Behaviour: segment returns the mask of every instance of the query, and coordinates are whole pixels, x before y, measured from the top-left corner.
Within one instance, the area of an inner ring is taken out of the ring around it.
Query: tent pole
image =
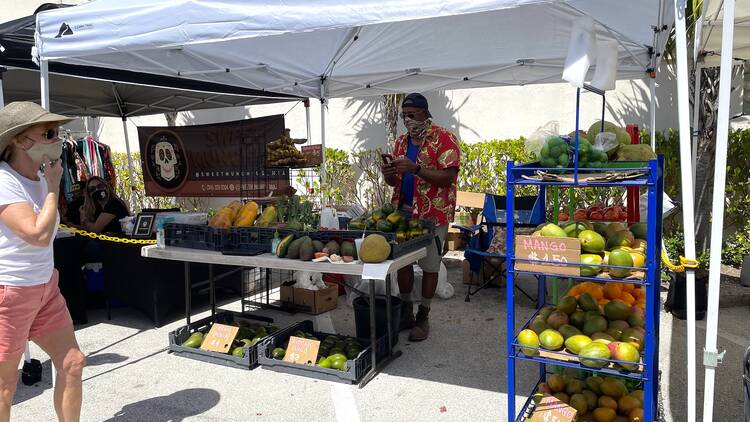
[[[702,71],[703,67],[700,63],[696,63],[695,78],[693,115],[692,134],[692,178],[693,184],[695,187],[696,179],[697,154],[698,138],[700,134],[699,127],[700,121],[701,99]]]
[[[311,127],[310,106],[310,100],[306,99],[304,102],[305,111],[306,115],[306,127],[308,145],[311,141]]]
[[[652,76],[650,80],[649,86],[650,92],[650,132],[651,146],[653,151],[656,151],[656,89],[655,76]]]
[[[129,184],[131,193],[130,198],[130,203],[131,211],[134,204],[132,200],[133,198],[132,192],[136,190],[134,182],[134,178],[133,165],[128,133],[127,124],[127,117],[123,116],[122,121],[127,157],[128,166]]]
[[[41,59],[40,62],[40,82],[41,106],[50,112],[49,78],[48,63],[49,61]]]
[[[735,19],[735,0],[725,0],[724,4],[721,59],[716,136],[716,151],[714,177],[711,234],[710,243],[711,251],[722,251],[724,218],[726,171],[731,90],[733,59],[732,55]],[[706,341],[704,350],[703,363],[705,370],[703,417],[703,422],[711,422],[713,417],[715,372],[724,352],[718,353],[717,346],[720,278],[721,274],[721,253],[712,253],[710,258],[709,287],[706,332]]]
[[[326,206],[326,200],[323,188],[325,182],[326,184],[326,159],[325,155],[326,143],[326,122],[325,115],[327,103],[325,88],[325,82],[322,77],[320,84],[320,92],[321,96],[320,100],[321,104],[320,116],[321,120],[321,137],[322,159],[320,174],[320,184],[321,204],[322,208]]]
[[[686,0],[675,0],[675,29],[677,68],[678,115],[679,125],[680,162],[688,165],[681,166],[681,179],[683,206],[683,221],[686,258],[694,260],[696,256],[695,248],[694,187],[692,183],[691,152],[688,67],[687,59]],[[696,379],[695,322],[695,271],[686,269],[687,313],[687,370],[688,374],[687,385],[687,422],[696,422],[696,395],[697,383]]]

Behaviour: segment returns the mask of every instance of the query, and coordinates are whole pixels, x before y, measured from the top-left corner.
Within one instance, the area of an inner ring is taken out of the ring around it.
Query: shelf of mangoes
[[[548,374],[546,380],[538,385],[532,398],[535,406],[548,397],[555,397],[557,405],[561,402],[576,410],[576,422],[644,422],[644,391],[633,386],[629,389],[629,382],[617,377],[603,377],[576,370],[567,370],[561,374]]]
[[[639,370],[645,335],[645,288],[629,283],[620,283],[612,281],[602,285],[592,282],[586,282],[575,285],[559,302],[556,306],[549,305],[541,309],[518,335],[516,344],[520,352],[527,357],[541,357],[570,362],[578,361],[581,366],[594,369],[609,368],[616,371],[635,372]]]
[[[645,274],[639,269],[645,267],[647,244],[647,227],[645,222],[634,223],[629,226],[622,222],[615,222],[607,223],[595,221],[571,221],[558,225],[550,223],[543,224],[538,227],[532,236],[577,238],[580,242],[581,248],[581,259],[580,275],[584,277],[643,279]]]

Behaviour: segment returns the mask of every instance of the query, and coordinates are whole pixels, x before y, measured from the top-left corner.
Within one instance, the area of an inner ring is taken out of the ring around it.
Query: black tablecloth
[[[83,324],[87,322],[86,307],[86,288],[81,267],[83,263],[82,251],[84,250],[87,239],[79,236],[64,238],[55,240],[53,245],[54,253],[54,264],[59,273],[59,287],[65,299],[72,318],[75,324]]]

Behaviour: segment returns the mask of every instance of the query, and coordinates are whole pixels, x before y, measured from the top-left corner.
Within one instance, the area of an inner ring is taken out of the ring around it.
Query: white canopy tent
[[[366,96],[404,92],[561,82],[572,26],[582,17],[594,18],[597,41],[613,41],[618,47],[617,79],[643,79],[656,69],[677,11],[685,12],[685,0],[469,0],[437,1],[365,0],[354,2],[339,0],[311,2],[304,0],[217,0],[212,2],[141,0],[100,0],[79,6],[37,15],[36,54],[43,71],[48,61],[116,68],[209,81],[261,90],[319,98],[324,104],[327,98]],[[689,117],[686,70],[679,72],[679,87],[680,129],[685,129],[680,148],[690,154]],[[677,27],[678,55],[686,60],[684,13],[678,13],[683,25]],[[651,79],[651,131],[655,140],[654,83]],[[321,110],[322,142],[325,146],[325,108]],[[683,181],[692,179],[690,165],[683,165]],[[692,203],[692,189],[685,189],[683,203]]]

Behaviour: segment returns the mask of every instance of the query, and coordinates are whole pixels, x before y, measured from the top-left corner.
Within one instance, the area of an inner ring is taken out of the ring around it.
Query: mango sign
[[[516,260],[514,266],[515,270],[520,271],[538,272],[557,275],[580,276],[580,267],[573,265],[559,265],[566,263],[576,263],[580,262],[581,249],[580,242],[577,238],[565,238],[517,235],[515,239],[515,256]],[[543,262],[528,262],[530,261],[545,261]]]
[[[545,396],[540,402],[535,409],[530,419],[534,422],[572,422],[576,420],[577,410],[552,396]]]

